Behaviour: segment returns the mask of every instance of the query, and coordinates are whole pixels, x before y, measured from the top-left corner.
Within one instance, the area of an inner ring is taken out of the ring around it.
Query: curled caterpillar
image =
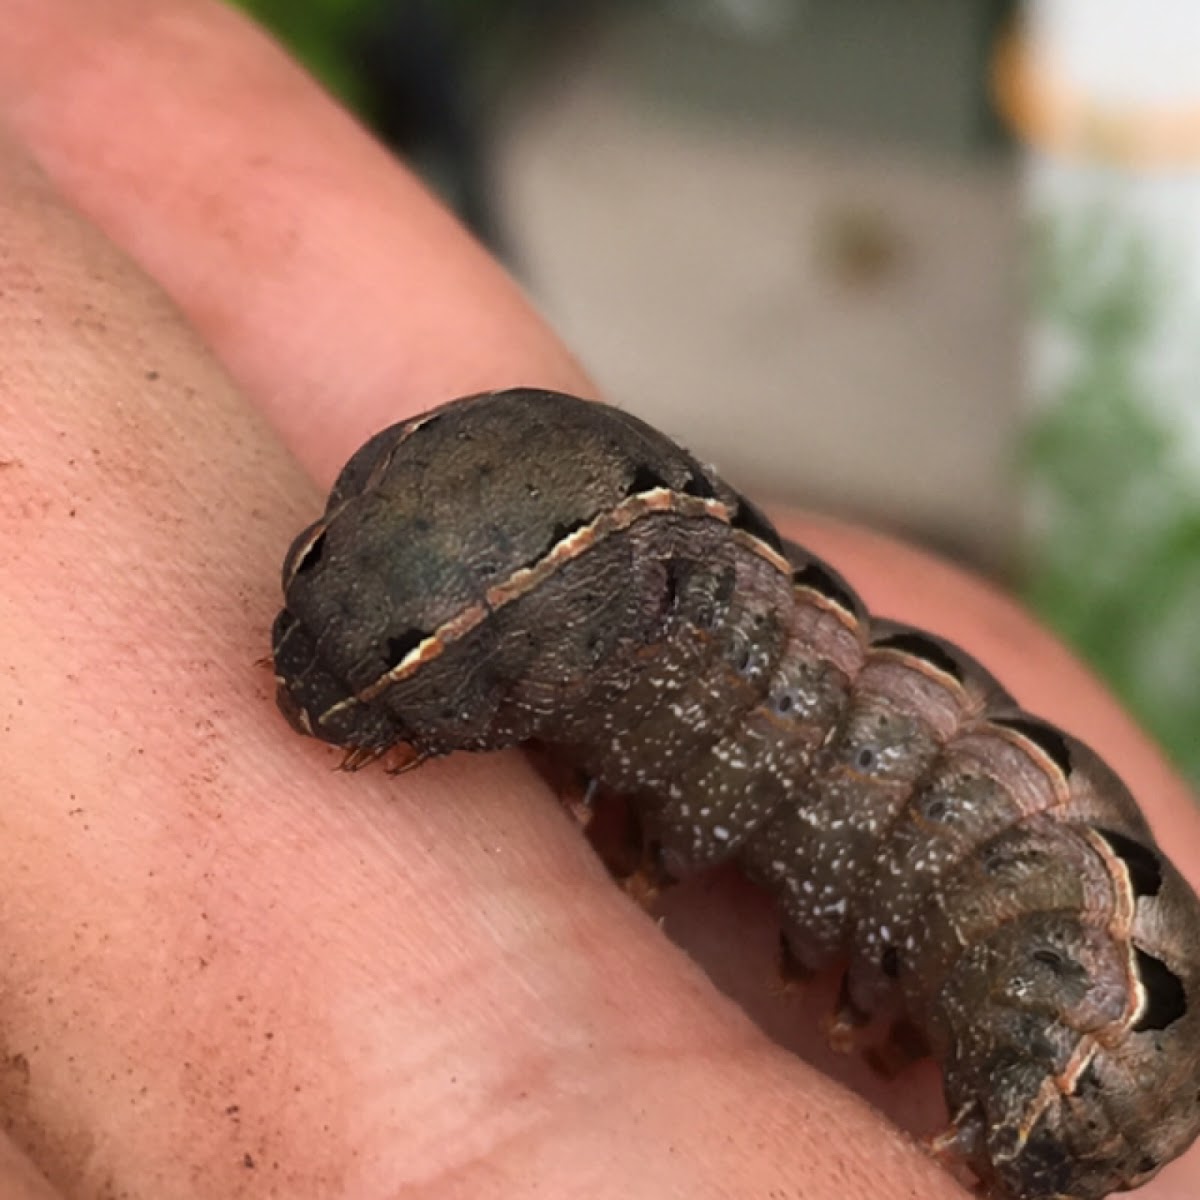
[[[272,632],[279,705],[297,730],[346,748],[357,763],[401,744],[419,758],[538,739],[608,787],[629,797],[667,872],[676,876],[730,860],[778,899],[789,952],[808,968],[849,960],[844,989],[848,1010],[866,1015],[896,1004],[923,1034],[941,1067],[952,1126],[940,1142],[996,1196],[1016,1200],[1093,1200],[1143,1183],[1191,1143],[1200,1129],[1200,901],[1162,853],[1126,787],[1089,747],[1018,708],[989,674],[957,647],[916,629],[870,618],[848,584],[810,553],[784,544],[765,516],[697,460],[641,421],[612,407],[554,393],[516,390],[461,399],[375,435],[344,467],[321,518],[294,540],[283,567],[285,603]]]

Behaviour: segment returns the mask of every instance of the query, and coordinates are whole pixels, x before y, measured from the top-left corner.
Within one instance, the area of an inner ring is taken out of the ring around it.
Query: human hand
[[[502,273],[392,160],[236,14],[206,0],[2,0],[0,111],[14,136],[0,147],[0,449],[3,825],[0,841],[0,1106],[9,1141],[0,1145],[0,1193],[7,1197],[560,1197],[950,1198],[960,1189],[876,1111],[763,1036],[604,876],[585,844],[520,754],[451,758],[402,777],[332,774],[336,755],[285,728],[263,668],[283,549],[319,506],[293,455],[322,489],[352,450],[377,428],[463,392],[521,384],[588,392],[587,380]],[[863,531],[795,518],[784,529],[842,569],[875,610],[924,624],[975,652],[1026,705],[1095,743],[1133,785],[1170,854],[1197,878],[1200,825],[1183,787],[1085,672],[1006,600],[940,562]],[[669,899],[671,928],[767,1026],[810,1052],[820,997],[774,997],[768,915],[750,891],[725,879]],[[934,1116],[937,1078],[927,1070],[873,1094],[911,1124]],[[1195,1152],[1139,1194],[1149,1200],[1183,1200],[1200,1186]]]

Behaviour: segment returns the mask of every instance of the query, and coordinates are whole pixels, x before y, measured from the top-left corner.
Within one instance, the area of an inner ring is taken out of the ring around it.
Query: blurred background
[[[240,0],[436,188],[509,266],[610,398],[670,433],[758,498],[835,512],[924,541],[1019,590],[1101,673],[1194,781],[1200,783],[1200,71],[1200,6],[1188,0],[422,0]]]

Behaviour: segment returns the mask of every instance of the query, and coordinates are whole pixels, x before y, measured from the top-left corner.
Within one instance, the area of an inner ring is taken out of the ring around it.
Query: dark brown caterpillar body
[[[286,603],[273,630],[280,705],[296,728],[369,758],[400,742],[422,756],[496,748],[536,737],[633,801],[672,874],[732,860],[779,898],[790,950],[809,967],[849,957],[848,1000],[865,1014],[897,999],[941,1062],[953,1127],[945,1142],[997,1196],[1027,1200],[1092,1200],[1144,1182],[1191,1143],[1200,1128],[1200,902],[1158,848],[1127,789],[1090,749],[1020,710],[986,672],[956,647],[918,630],[869,619],[851,589],[818,559],[785,544],[762,514],[674,443],[625,412],[558,394],[521,390],[463,399],[376,435],[347,463],[322,518],[295,540],[283,568]]]

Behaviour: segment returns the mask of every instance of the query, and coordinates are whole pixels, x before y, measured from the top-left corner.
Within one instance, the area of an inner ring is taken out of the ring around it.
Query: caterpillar
[[[403,746],[415,761],[459,750],[486,751],[534,739],[630,801],[664,871],[673,878],[730,861],[777,898],[789,955],[809,970],[845,961],[844,1009],[855,1021],[894,1005],[921,1033],[941,1067],[951,1125],[937,1144],[1002,1200],[1091,1200],[1145,1183],[1200,1131],[1200,900],[1160,850],[1128,789],[1092,749],[1018,707],[986,670],[955,645],[915,628],[870,618],[848,583],[814,555],[784,542],[764,514],[690,454],[632,415],[597,402],[539,390],[517,389],[462,398],[376,434],[346,463],[322,516],[295,539],[283,563],[284,604],[272,631],[278,705],[295,729],[346,749],[351,767]]]

